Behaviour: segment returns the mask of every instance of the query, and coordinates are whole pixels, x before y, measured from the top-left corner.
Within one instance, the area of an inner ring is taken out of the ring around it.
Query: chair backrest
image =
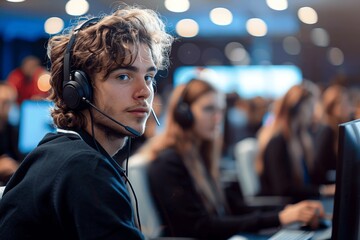
[[[5,186],[0,186],[0,201],[2,198],[2,196],[5,189]]]
[[[255,161],[258,150],[258,142],[256,138],[246,138],[236,143],[234,150],[237,173],[238,178],[241,189],[244,197],[249,197],[254,196],[258,194],[260,190],[260,180],[258,175],[255,169]]]
[[[160,218],[156,209],[156,206],[149,188],[148,177],[147,172],[148,160],[139,154],[135,154],[129,159],[128,166],[128,177],[134,189],[138,203],[138,208],[142,231],[147,238],[152,239],[160,237],[163,229]],[[135,200],[130,190],[131,200],[136,212]]]

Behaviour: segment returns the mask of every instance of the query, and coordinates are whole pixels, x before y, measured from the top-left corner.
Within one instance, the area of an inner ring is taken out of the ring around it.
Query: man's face
[[[117,68],[110,73],[106,79],[99,79],[99,74],[95,80],[94,95],[95,105],[110,116],[124,125],[134,129],[141,134],[144,133],[146,121],[149,116],[154,95],[153,88],[153,84],[154,78],[157,72],[149,47],[143,43],[140,47],[138,55],[134,63],[130,66]],[[96,112],[94,116],[94,122],[95,126],[105,131],[107,135],[117,137],[115,138],[131,135],[127,130]]]

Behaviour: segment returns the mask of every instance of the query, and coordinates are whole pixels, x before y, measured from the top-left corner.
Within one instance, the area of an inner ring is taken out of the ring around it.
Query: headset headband
[[[75,28],[73,33],[66,48],[64,56],[64,70],[63,68],[64,75],[63,82],[63,86],[65,86],[65,84],[71,80],[70,78],[71,66],[70,62],[71,58],[71,54],[72,48],[76,39],[77,33],[84,28],[85,28],[91,25],[95,24],[100,21],[100,18],[96,17],[87,20],[80,24],[76,27]]]

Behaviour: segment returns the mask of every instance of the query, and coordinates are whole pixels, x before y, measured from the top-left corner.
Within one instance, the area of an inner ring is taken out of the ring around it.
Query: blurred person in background
[[[315,153],[313,181],[319,184],[335,183],[335,173],[337,161],[338,151],[339,124],[352,120],[353,112],[353,108],[348,91],[345,86],[337,85],[331,85],[323,92],[321,100],[322,114],[316,134],[315,149]]]
[[[279,209],[274,209],[270,211],[264,211],[257,209],[245,212],[243,206],[236,206],[229,203],[220,180],[219,162],[221,153],[222,129],[225,107],[225,96],[209,83],[199,79],[193,79],[185,85],[178,86],[170,97],[164,131],[160,134],[155,136],[149,141],[136,153],[149,161],[148,173],[150,189],[164,225],[164,236],[171,237],[192,237],[200,239],[226,239],[241,232],[256,232],[260,229],[288,224],[298,221],[316,227],[318,217],[323,215],[322,205],[316,201],[305,201]],[[239,198],[237,203],[242,202]]]
[[[313,113],[315,105],[315,98],[312,90],[303,85],[295,85],[289,89],[285,95],[274,104],[274,118],[270,124],[261,129],[258,136],[259,144],[259,151],[256,162],[258,172],[261,179],[261,194],[290,197],[294,203],[304,199],[313,198],[317,198],[321,195],[333,195],[335,190],[333,185],[320,186],[312,182],[312,175],[314,168],[314,156],[315,152],[314,145],[313,136],[310,130],[313,123]]]
[[[350,93],[351,97],[351,101],[353,105],[354,109],[353,110],[353,119],[360,119],[360,88],[357,88],[353,87],[355,88],[350,88],[351,92]]]
[[[248,100],[248,112],[249,120],[247,128],[249,133],[247,137],[256,137],[259,130],[262,127],[264,118],[268,108],[269,108],[270,102],[270,101],[262,97],[258,96]]]
[[[5,185],[8,181],[12,175],[17,169],[20,161],[21,156],[18,150],[18,126],[14,126],[9,119],[9,115],[12,107],[16,105],[17,94],[15,89],[10,85],[2,81],[0,84],[0,185]]]
[[[47,93],[40,90],[38,86],[38,80],[40,76],[46,72],[45,68],[41,64],[40,60],[36,57],[31,55],[26,57],[22,60],[21,65],[15,69],[9,74],[7,78],[7,82],[13,86],[16,90],[18,95],[17,98],[17,103],[20,105],[24,100],[31,99],[41,99],[47,97],[48,95]]]
[[[223,157],[229,159],[234,159],[234,147],[237,142],[245,138],[249,135],[247,127],[248,125],[248,104],[245,99],[241,99],[238,93],[234,92],[226,95],[226,106],[224,118],[224,127],[223,152]]]

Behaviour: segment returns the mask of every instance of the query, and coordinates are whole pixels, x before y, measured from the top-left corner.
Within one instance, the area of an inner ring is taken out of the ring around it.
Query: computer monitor
[[[303,79],[301,70],[297,67],[293,65],[270,65],[264,66],[252,65],[250,66],[182,66],[175,69],[173,79],[174,86],[188,82],[193,78],[200,78],[208,81],[212,83],[222,91],[228,93],[237,92],[241,98],[248,99],[256,97],[261,97],[274,99],[283,96],[293,85],[301,84]]]
[[[53,103],[49,101],[42,100],[36,101],[31,100],[27,100],[21,103],[20,109],[19,132],[19,137],[18,146],[19,150],[23,155],[27,154],[35,148],[46,133],[55,131],[55,128],[53,124],[52,119],[50,115],[50,109],[53,105]]]
[[[334,203],[333,219],[332,236],[332,240],[340,240],[344,239],[349,240],[356,240],[360,239],[360,119],[356,120],[339,125],[339,150],[338,148],[339,155],[336,173],[336,189]]]

